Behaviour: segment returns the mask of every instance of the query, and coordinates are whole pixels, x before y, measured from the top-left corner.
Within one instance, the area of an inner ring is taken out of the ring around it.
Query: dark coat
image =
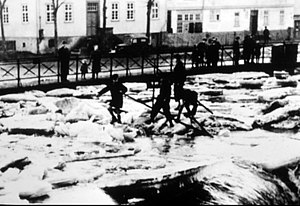
[[[101,54],[100,50],[95,50],[97,51],[93,51],[91,54],[92,70],[93,73],[97,73],[101,71]]]
[[[166,117],[170,122],[172,118],[170,111],[170,104],[169,106],[171,95],[171,80],[166,78],[162,80],[160,87],[160,93],[157,97],[157,99],[152,109],[151,114],[151,119],[154,120],[154,119],[159,112],[162,107],[163,109],[163,111]]]
[[[58,51],[58,56],[61,66],[61,74],[64,75],[65,75],[69,74],[69,68],[70,54],[69,49],[64,47],[61,47]]]
[[[186,79],[186,72],[183,62],[180,60],[179,60],[176,65],[174,69],[174,83],[177,84],[183,85]]]
[[[117,108],[122,108],[123,104],[123,94],[127,92],[127,87],[125,86],[120,82],[117,82],[113,83],[113,82],[111,83],[101,90],[98,94],[100,96],[110,90],[112,99],[111,98],[110,106]]]

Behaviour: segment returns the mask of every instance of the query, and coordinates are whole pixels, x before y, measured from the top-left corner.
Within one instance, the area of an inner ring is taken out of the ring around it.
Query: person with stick
[[[114,74],[113,76],[112,74],[112,82],[109,84],[99,92],[98,91],[98,96],[100,96],[109,91],[111,92],[111,100],[110,105],[108,109],[112,117],[111,125],[112,124],[116,122],[121,123],[121,109],[123,106],[123,93],[124,95],[127,91],[128,90],[126,86],[125,86],[119,81],[119,77],[118,74]]]
[[[168,121],[170,125],[170,127],[173,127],[172,116],[170,112],[170,105],[171,91],[171,87],[172,83],[169,78],[165,77],[161,78],[160,93],[157,97],[157,99],[152,109],[151,114],[151,122],[154,122],[154,118],[156,117],[159,112],[161,108],[163,108],[164,116],[165,114],[167,120],[166,121],[164,124],[165,125]]]
[[[184,107],[186,108],[189,117],[192,118],[195,116],[197,110],[198,104],[198,96],[197,92],[193,91],[189,89],[183,89],[181,93],[182,95],[181,97],[183,101],[183,103],[180,107],[178,112],[176,121],[179,122],[180,120],[180,116]],[[190,106],[194,106],[193,107],[191,111]]]

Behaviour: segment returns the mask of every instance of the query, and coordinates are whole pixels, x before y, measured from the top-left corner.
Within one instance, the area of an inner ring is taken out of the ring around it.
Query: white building
[[[250,33],[261,33],[266,25],[269,30],[275,32],[284,31],[294,26],[294,6],[295,0],[214,0],[168,0],[168,31],[172,31],[174,33],[214,33],[231,32],[244,33],[248,31]]]
[[[7,40],[19,51],[44,52],[49,50],[53,46],[54,28],[52,0],[7,0],[3,14],[5,35]],[[57,23],[58,21],[58,36],[60,40],[65,39],[73,46],[81,37],[95,36],[103,24],[103,0],[58,0],[62,3],[58,10]],[[112,28],[114,34],[129,34],[133,33],[146,34],[146,16],[148,0],[106,0],[106,28]],[[166,0],[157,0],[152,8],[151,23],[151,33],[158,33],[166,31]],[[38,38],[43,35],[42,39]]]
[[[294,36],[296,39],[300,39],[300,1],[295,1],[294,20]]]

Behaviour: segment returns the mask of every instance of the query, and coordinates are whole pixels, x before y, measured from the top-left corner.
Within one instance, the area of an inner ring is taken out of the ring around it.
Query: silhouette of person
[[[66,45],[67,43],[68,42],[64,41],[63,40],[61,48],[58,51],[58,56],[60,64],[61,82],[67,82],[67,76],[69,73],[69,66],[70,56],[70,52]]]
[[[249,39],[249,47],[250,47],[249,49],[251,61],[251,63],[254,63],[255,53],[255,48],[256,44],[255,37],[251,35]]]
[[[240,45],[239,41],[240,37],[238,36],[237,36],[234,41],[233,44],[233,63],[235,66],[239,65],[240,53]]]
[[[192,62],[192,68],[198,68],[199,64],[199,61],[198,52],[199,54],[198,50],[197,45],[194,45],[192,53],[192,58],[191,56]]]
[[[270,39],[270,33],[266,25],[265,28],[263,32],[264,39],[264,43],[267,44],[268,44],[268,43]]]
[[[257,40],[255,44],[254,52],[255,60],[256,58],[256,63],[259,63],[259,61],[261,53],[261,46],[258,40]]]
[[[198,55],[199,61],[200,66],[205,66],[205,60],[207,49],[207,42],[206,44],[207,39],[205,38],[203,38],[201,42],[198,43],[197,47],[198,51]]]
[[[206,54],[206,61],[207,67],[211,67],[213,62],[214,48],[213,43],[213,39],[210,38],[209,40],[208,38],[208,42]]]
[[[82,79],[86,79],[86,73],[88,72],[88,68],[89,64],[88,64],[86,59],[83,59],[81,63],[82,63],[81,68],[80,66],[81,76]]]
[[[101,52],[98,47],[98,45],[95,45],[94,47],[94,51],[91,52],[90,62],[92,62],[92,79],[93,79],[97,78],[98,80],[98,73],[101,72]]]
[[[185,107],[188,113],[188,115],[190,118],[194,117],[194,116],[196,113],[198,105],[198,96],[197,92],[193,91],[189,89],[183,89],[182,93],[182,97],[183,103],[179,109],[177,116],[176,122],[180,120],[180,116],[184,107]],[[193,107],[191,111],[190,106],[194,106]]]
[[[171,112],[170,114],[170,107],[171,89],[172,82],[171,82],[170,78],[166,77],[162,77],[160,81],[160,92],[158,96],[151,112],[151,122],[154,122],[154,119],[157,115],[161,108],[162,108],[167,120],[166,119],[165,125],[168,121],[169,123],[171,128],[173,125]]]
[[[174,81],[174,97],[176,102],[178,102],[178,107],[175,109],[179,109],[180,103],[180,92],[182,89],[184,85],[184,83],[186,79],[186,71],[183,63],[181,60],[180,55],[177,54],[176,56],[175,54],[176,62],[177,60],[176,65],[174,69],[173,77]]]
[[[244,39],[243,46],[243,54],[244,62],[245,64],[249,64],[250,63],[251,53],[251,43],[250,36],[248,35],[246,35]]]
[[[124,95],[127,91],[128,90],[126,86],[124,86],[119,80],[119,78],[118,74],[114,74],[113,76],[112,74],[112,81],[104,88],[99,92],[98,91],[98,96],[100,96],[109,91],[111,92],[111,98],[109,109],[108,109],[112,117],[111,125],[112,124],[116,122],[121,123],[121,109],[123,106],[123,93]]]
[[[221,47],[221,45],[217,38],[215,37],[214,36],[212,43],[212,55],[211,53],[212,57],[212,66],[215,67],[217,66],[219,59],[219,51]]]

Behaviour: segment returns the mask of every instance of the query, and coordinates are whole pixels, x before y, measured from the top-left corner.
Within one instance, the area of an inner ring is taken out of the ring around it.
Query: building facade
[[[209,33],[213,35],[219,35],[222,33],[226,34],[235,32],[242,35],[246,34],[253,34],[260,35],[266,26],[272,32],[273,38],[279,38],[278,35],[282,37],[285,35],[288,29],[294,27],[294,6],[295,0],[249,0],[245,1],[237,0],[168,0],[168,25],[167,30],[172,33],[183,34],[187,35],[193,33]],[[224,40],[224,35],[219,37]]]
[[[145,34],[147,21],[147,4],[148,0],[106,0],[106,11],[103,10],[103,0],[59,0],[60,6],[57,13],[57,27],[59,42],[66,40],[71,45],[75,45],[81,38],[97,36],[100,29],[103,27],[104,13],[106,17],[106,28],[111,28],[113,33],[117,35],[134,33],[141,34]],[[8,0],[5,5],[3,15],[5,36],[7,41],[13,42],[15,51],[28,51],[36,53],[40,52],[43,53],[53,50],[54,24],[52,0]],[[151,33],[157,33],[164,32],[166,28],[165,24],[166,20],[166,0],[160,0],[155,2],[152,8],[151,19]]]
[[[300,40],[300,1],[295,1],[294,19],[294,38],[298,40]]]

